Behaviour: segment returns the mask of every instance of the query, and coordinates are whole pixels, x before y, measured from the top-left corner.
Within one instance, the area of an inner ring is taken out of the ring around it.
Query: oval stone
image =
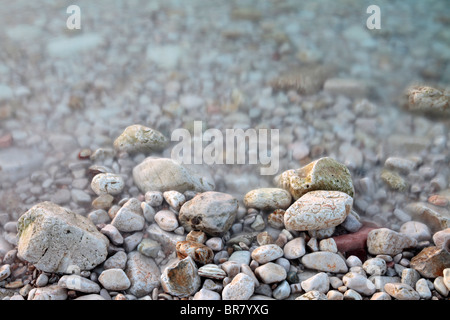
[[[292,198],[289,192],[283,189],[277,188],[261,188],[250,191],[246,194],[244,198],[244,205],[248,208],[254,208],[264,210],[285,209],[289,207],[291,203]]]
[[[335,253],[324,251],[318,251],[320,252],[315,252],[304,255],[301,259],[301,263],[307,268],[326,272],[341,273],[347,272],[348,270],[345,260]]]
[[[353,204],[353,199],[348,194],[338,191],[321,191],[308,192],[289,207],[284,215],[284,222],[287,229],[299,231],[316,230],[324,229],[334,227],[342,223],[350,212]]]
[[[274,244],[268,244],[261,246],[253,250],[251,254],[252,259],[253,259],[259,263],[262,264],[275,260],[283,256],[283,249],[281,249],[278,245]]]

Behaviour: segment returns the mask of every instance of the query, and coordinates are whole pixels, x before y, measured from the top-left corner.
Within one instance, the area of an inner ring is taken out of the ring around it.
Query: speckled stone
[[[238,273],[233,279],[230,283],[223,288],[222,295],[222,300],[248,300],[252,295],[254,291],[255,287],[254,282],[251,277],[243,273]]]
[[[410,286],[406,284],[400,283],[387,283],[384,287],[385,291],[391,296],[396,299],[401,300],[420,300],[420,297],[418,293]]]
[[[287,229],[299,231],[310,230],[319,230],[334,227],[342,223],[350,212],[353,204],[353,199],[348,194],[338,191],[311,191],[304,195],[288,208],[284,216],[284,222]]]
[[[381,254],[395,255],[402,252],[406,248],[411,248],[417,246],[417,240],[406,235],[394,231],[387,228],[380,228],[371,231],[368,233],[367,242],[368,252],[374,255]]]
[[[310,269],[317,270],[325,272],[342,273],[347,272],[348,268],[343,258],[335,253],[324,251],[320,251],[318,252],[308,253],[301,258],[301,263],[306,267]]]
[[[158,131],[141,125],[136,124],[127,127],[120,136],[115,139],[114,143],[114,147],[116,151],[122,152],[126,152],[131,154],[136,153],[149,153],[153,151],[158,151],[164,148],[167,144],[168,140],[163,134]]]
[[[264,210],[287,209],[291,203],[291,196],[289,192],[283,189],[277,188],[260,188],[251,191],[246,194],[243,201],[245,206],[249,208],[254,208]]]
[[[165,292],[175,296],[182,297],[186,297],[192,295],[197,292],[201,285],[201,279],[198,274],[198,270],[194,261],[190,256],[188,256],[181,260],[176,261],[171,265],[166,268],[161,276],[161,286]]]
[[[283,281],[287,276],[286,270],[280,265],[276,264],[272,262],[268,262],[256,268],[255,271],[256,276],[264,283],[267,284]]]
[[[268,244],[259,247],[252,251],[251,256],[254,260],[261,264],[263,264],[277,259],[282,256],[283,256],[283,249],[281,249],[278,245],[274,244]]]

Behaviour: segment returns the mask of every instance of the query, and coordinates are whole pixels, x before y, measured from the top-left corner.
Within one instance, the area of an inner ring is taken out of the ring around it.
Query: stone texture
[[[291,203],[291,196],[289,192],[283,189],[277,188],[258,188],[260,189],[255,189],[247,193],[244,198],[244,205],[248,208],[254,208],[264,210],[287,209]]]
[[[346,264],[344,259],[341,258],[338,254],[330,252],[324,251],[320,251],[318,252],[308,253],[301,258],[301,262],[305,267],[310,269],[317,270],[325,272],[342,273],[347,272],[348,268]]]
[[[304,238],[300,237],[297,237],[287,242],[283,248],[284,256],[287,259],[296,259],[301,257],[306,253],[305,242]]]
[[[404,209],[413,219],[421,222],[425,224],[430,228],[432,232],[437,232],[450,227],[450,216],[449,211],[445,208],[441,208],[427,203],[419,202],[414,202],[408,204]]]
[[[38,269],[48,272],[65,272],[70,265],[76,265],[82,270],[90,270],[106,260],[107,254],[107,249],[109,242],[105,235],[100,233],[89,219],[70,211],[50,202],[44,202],[34,206],[19,218],[18,225],[19,238],[18,247],[18,256],[22,259],[34,264]]]
[[[394,231],[387,228],[379,228],[381,229],[376,229],[369,232],[367,240],[367,245],[369,253],[374,255],[381,254],[395,255],[402,252],[406,248],[414,248],[417,244],[417,240],[408,236]]]
[[[282,281],[287,278],[287,273],[285,269],[280,265],[276,264],[272,262],[268,262],[256,268],[254,271],[256,275],[263,283],[268,284],[274,283]]]
[[[417,240],[418,242],[423,241],[430,240],[431,238],[431,232],[426,224],[416,221],[408,221],[403,224],[400,228],[399,232],[403,234],[407,235]]]
[[[301,286],[302,288],[305,292],[314,291],[318,291],[325,294],[328,292],[330,283],[329,284],[329,279],[326,273],[322,272],[321,272],[301,282]]]
[[[248,300],[252,295],[254,291],[255,287],[253,279],[249,276],[243,273],[238,273],[229,284],[225,286],[222,292],[222,300]]]
[[[120,231],[125,232],[139,231],[144,228],[145,220],[140,206],[140,202],[135,198],[131,198],[121,207],[115,216],[111,223],[115,227]]]
[[[373,295],[371,294],[375,293],[376,289],[375,285],[368,279],[364,276],[358,273],[354,272],[348,272],[342,279],[343,283],[346,287],[354,290],[363,295],[368,296]]]
[[[127,265],[125,271],[125,272],[131,283],[131,287],[126,291],[139,298],[144,296],[150,293],[155,288],[159,286],[160,275],[160,271],[158,267],[153,259],[145,256],[136,251],[128,253]]]
[[[180,259],[184,259],[185,257],[189,256],[196,262],[203,264],[209,264],[213,261],[214,255],[212,249],[205,245],[198,242],[190,241],[179,241],[176,245],[176,250],[177,254]]]
[[[407,95],[408,99],[407,110],[414,112],[420,112],[433,115],[446,116],[450,116],[450,101],[449,94],[448,90],[442,90],[435,88],[427,86],[415,86],[407,89]]]
[[[346,193],[352,198],[354,194],[354,189],[351,175],[347,167],[333,159],[328,157],[324,157],[312,162],[309,164],[299,169],[292,169],[284,172],[275,178],[275,184],[279,187],[289,191],[294,199],[295,201],[308,192],[316,190],[327,190],[340,191]]]
[[[58,285],[52,285],[47,287],[37,288],[33,289],[29,292],[27,300],[66,300],[68,296],[67,293],[67,289],[63,288]]]
[[[107,194],[113,195],[117,195],[121,193],[124,187],[124,182],[123,178],[119,175],[111,173],[101,173],[94,176],[91,183],[91,187],[94,192],[98,195]]]
[[[163,192],[173,190],[183,193],[188,190],[194,190],[200,192],[202,192],[214,190],[215,186],[214,182],[209,176],[204,173],[198,173],[184,166],[169,158],[147,158],[133,169],[133,178],[136,185],[143,193],[150,191],[158,191]]]
[[[410,286],[406,284],[400,283],[387,283],[384,287],[385,290],[389,295],[398,300],[420,300],[420,297],[418,293]]]
[[[369,275],[383,275],[386,273],[387,269],[386,261],[380,258],[373,258],[366,260],[362,266],[365,272]]]
[[[419,272],[423,277],[428,278],[435,278],[443,275],[443,270],[449,267],[450,263],[450,254],[447,250],[433,246],[425,248],[415,256],[411,259],[410,266],[412,268]]]
[[[166,268],[161,276],[161,285],[164,291],[172,295],[180,297],[187,297],[191,295],[195,294],[200,287],[201,283],[201,279],[198,273],[196,265],[193,259],[189,256],[181,260],[178,260]]]
[[[283,256],[283,249],[281,249],[278,245],[274,244],[268,244],[259,247],[252,251],[251,255],[252,259],[253,259],[259,263],[262,264],[275,260]]]
[[[300,231],[309,230],[319,230],[334,227],[342,223],[350,212],[353,204],[353,200],[348,194],[337,191],[311,191],[304,195],[288,208],[284,216],[284,222],[287,229]]]
[[[415,289],[419,295],[421,299],[425,299],[426,300],[431,299],[432,295],[431,290],[430,290],[426,279],[422,278],[418,280],[415,285]]]
[[[318,291],[310,291],[297,297],[295,300],[327,300],[327,296],[323,293]]]
[[[154,151],[158,151],[162,149],[167,145],[168,141],[164,135],[158,131],[141,125],[136,124],[127,127],[120,136],[115,139],[114,143],[114,147],[116,151],[122,152],[126,152],[131,154],[138,153],[150,153]]]
[[[174,231],[179,225],[177,217],[173,211],[169,210],[160,210],[155,214],[154,219],[154,220],[162,230],[169,231]]]
[[[187,231],[196,230],[200,230],[211,236],[220,236],[229,230],[234,221],[235,220],[238,208],[238,201],[232,196],[225,193],[209,191],[199,194],[192,199],[188,201],[182,206],[178,217],[181,224]]]
[[[109,269],[103,271],[99,276],[98,280],[106,290],[120,291],[125,290],[129,288],[131,284],[130,280],[122,269]]]
[[[433,241],[437,247],[442,248],[447,248],[447,251],[450,251],[450,228],[449,228],[436,232],[433,236]]]
[[[73,290],[85,293],[99,293],[101,289],[99,285],[93,281],[90,280],[86,278],[73,274],[75,275],[65,275],[60,278],[58,282],[58,286],[71,290]]]
[[[163,251],[165,255],[169,255],[171,253],[176,251],[176,242],[185,240],[185,236],[176,234],[172,232],[163,231],[156,223],[152,223],[146,230],[148,235],[150,239],[154,240],[161,244]]]
[[[226,272],[217,265],[213,264],[206,264],[198,269],[198,274],[203,277],[213,279],[220,280],[224,279],[227,275]]]

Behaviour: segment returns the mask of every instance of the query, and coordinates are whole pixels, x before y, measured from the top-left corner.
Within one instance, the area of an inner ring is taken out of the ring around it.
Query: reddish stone
[[[13,138],[11,134],[7,134],[3,136],[0,136],[0,148],[7,148],[11,146],[13,141]]]
[[[380,228],[374,224],[365,222],[361,228],[357,232],[353,233],[346,234],[334,237],[332,238],[335,240],[338,250],[343,253],[356,250],[365,249],[368,235],[369,232],[375,229]]]

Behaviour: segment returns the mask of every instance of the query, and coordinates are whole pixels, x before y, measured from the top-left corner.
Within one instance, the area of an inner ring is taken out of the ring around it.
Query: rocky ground
[[[356,1],[199,1],[173,1],[81,2],[82,30],[66,29],[66,4],[15,2],[1,6],[0,19],[5,26],[0,33],[0,291],[3,300],[131,299],[327,299],[331,300],[406,299],[447,299],[450,287],[449,206],[449,60],[450,56],[449,9],[443,0],[412,3],[381,1],[382,30],[368,30],[365,26],[367,4]],[[277,175],[261,176],[259,165],[182,166],[171,159],[171,133],[180,127],[193,131],[193,120],[203,121],[204,129],[280,129],[280,166]],[[143,131],[143,140],[136,139],[135,133]]]

